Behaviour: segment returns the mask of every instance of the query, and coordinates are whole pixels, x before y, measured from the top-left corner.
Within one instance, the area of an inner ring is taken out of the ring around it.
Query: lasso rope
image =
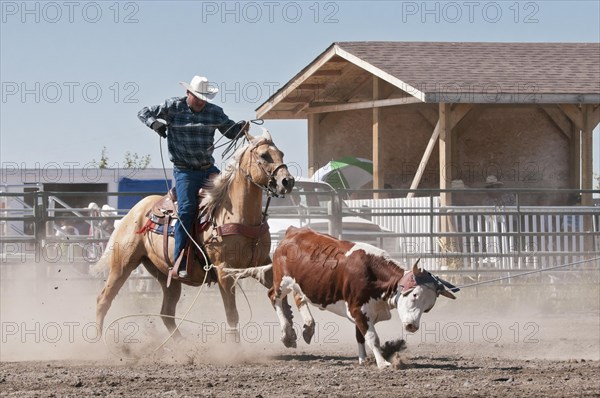
[[[153,350],[152,353],[156,352],[164,346],[178,331],[183,322],[188,322],[198,324],[198,322],[188,320],[187,317],[198,299],[207,280],[208,273],[214,266],[209,260],[204,252],[182,223],[181,224],[186,234],[190,240],[197,248],[203,256],[206,264],[203,268],[205,272],[205,275],[202,283],[193,301],[185,313],[181,318],[173,316],[160,314],[139,314],[123,316],[112,321],[105,329],[108,330],[115,323],[123,319],[142,316],[149,316],[165,318],[180,319],[180,321],[166,339]],[[168,184],[168,177],[166,172],[166,168],[164,160],[161,137],[159,137],[159,149],[161,161],[167,191],[171,196],[170,188]],[[250,310],[250,320],[253,319],[252,309],[247,296],[245,292],[236,281],[232,289],[237,285],[242,292]],[[106,340],[107,333],[103,333],[104,337],[103,341],[107,347],[109,347]],[[259,119],[257,120],[252,120],[253,123],[258,124],[263,121]],[[234,145],[238,137],[232,141]],[[138,358],[125,358],[128,359],[140,359]],[[170,199],[174,202],[173,198]]]
[[[115,319],[105,328],[106,332],[110,329],[112,325],[124,319],[139,317],[151,317],[170,318],[176,320],[180,320],[174,329],[166,339],[165,339],[148,354],[136,357],[130,357],[124,356],[111,350],[111,347],[106,340],[108,333],[103,333],[103,340],[105,345],[112,354],[129,360],[138,360],[155,353],[163,347],[174,335],[179,329],[182,324],[186,322],[202,326],[202,323],[187,319],[188,314],[194,306],[205,284],[208,273],[206,273],[204,280],[197,293],[193,301],[190,305],[188,309],[182,317],[154,313],[134,314],[125,315]],[[252,309],[250,305],[249,300],[245,292],[241,287],[236,279],[234,286],[232,288],[237,285],[242,292],[247,303],[250,313],[250,319],[247,323],[252,322],[253,318]]]
[[[582,260],[560,265],[550,267],[537,270],[523,272],[515,275],[511,275],[504,277],[478,282],[473,283],[461,286],[457,286],[457,288],[462,289],[467,287],[471,287],[484,284],[510,279],[532,274],[539,273],[556,269],[565,268],[574,265],[600,260],[600,257],[596,257],[590,259]],[[509,270],[505,272],[510,272]]]

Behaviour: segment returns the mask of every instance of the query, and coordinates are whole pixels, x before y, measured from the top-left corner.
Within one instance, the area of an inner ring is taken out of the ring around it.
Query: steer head
[[[406,331],[413,333],[417,331],[419,327],[420,318],[423,312],[429,312],[434,306],[438,296],[441,295],[452,299],[456,298],[452,292],[456,292],[460,290],[448,282],[441,279],[422,269],[417,267],[418,259],[410,271],[406,273],[399,283],[399,289],[397,295],[397,310],[400,318]]]

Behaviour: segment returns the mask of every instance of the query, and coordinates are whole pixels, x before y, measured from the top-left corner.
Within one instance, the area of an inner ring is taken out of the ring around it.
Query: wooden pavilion
[[[382,189],[385,183],[395,188],[450,188],[452,180],[462,180],[469,187],[482,187],[488,176],[496,176],[508,188],[571,188],[592,189],[592,131],[600,121],[600,43],[512,43],[392,42],[336,42],[330,46],[257,109],[257,117],[267,119],[308,119],[308,157],[310,174],[330,160],[349,155],[371,158],[374,163],[374,189]],[[550,205],[552,201],[546,195],[539,198],[536,205]],[[450,195],[442,195],[442,205],[452,204]],[[591,204],[591,195],[583,195],[582,204]]]

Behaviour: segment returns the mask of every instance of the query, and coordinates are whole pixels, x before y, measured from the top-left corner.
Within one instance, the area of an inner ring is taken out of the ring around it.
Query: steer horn
[[[452,299],[456,299],[456,296],[449,291],[444,288],[444,289],[438,293],[448,298]]]
[[[420,260],[420,257],[413,265],[411,270],[413,274],[413,275],[418,276],[423,274],[423,270],[418,268],[417,266]]]

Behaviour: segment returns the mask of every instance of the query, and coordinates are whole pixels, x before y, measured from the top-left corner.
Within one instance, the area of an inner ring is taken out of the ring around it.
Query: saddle
[[[177,195],[174,187],[169,190],[169,192],[163,196],[155,203],[150,211],[149,215],[154,215],[158,219],[157,222],[158,224],[162,225],[164,222],[163,218],[168,215],[172,215],[176,213],[177,207]],[[205,195],[202,187],[198,192],[197,196],[199,204],[201,201]],[[198,210],[200,210],[200,204],[199,206]]]
[[[163,254],[170,271],[169,279],[178,279],[178,270],[180,266],[181,258],[173,264],[169,256],[169,248],[168,250],[169,236],[174,236],[174,225],[177,220],[177,197],[175,188],[171,188],[169,192],[156,201],[146,215],[148,220],[144,226],[137,233],[151,232],[163,235]],[[194,285],[200,285],[204,279],[204,272],[202,268],[206,263],[208,255],[205,249],[201,238],[202,234],[210,225],[208,217],[200,206],[201,201],[204,196],[204,192],[202,188],[198,191],[198,200],[199,206],[197,210],[197,216],[190,232],[191,234],[200,245],[203,253],[198,252],[198,248],[189,241],[183,251],[186,256],[187,262],[183,265],[187,271],[189,276],[185,281]],[[206,280],[209,284],[217,280],[215,271],[212,267]],[[200,263],[190,267],[189,265],[195,262]]]
[[[146,223],[137,233],[151,232],[163,235],[163,251],[165,260],[169,268],[167,288],[171,279],[181,280],[191,285],[198,286],[202,284],[205,278],[204,266],[208,257],[202,237],[204,231],[208,230],[211,225],[211,215],[206,213],[205,209],[199,206],[197,211],[197,215],[193,224],[190,233],[200,245],[202,254],[190,240],[182,252],[187,260],[185,267],[189,277],[184,279],[177,276],[183,254],[173,265],[168,255],[168,237],[173,235],[173,226],[177,219],[177,199],[174,187],[168,193],[155,202],[146,215],[148,219]],[[260,225],[252,226],[236,223],[229,223],[218,226],[215,225],[213,236],[241,235],[252,240],[256,240],[262,235],[269,230],[269,225],[264,218]],[[208,284],[218,282],[215,268],[211,267],[206,278]],[[204,195],[202,187],[198,193],[198,203],[200,204]],[[251,266],[255,261],[255,250],[253,249],[249,261]]]

